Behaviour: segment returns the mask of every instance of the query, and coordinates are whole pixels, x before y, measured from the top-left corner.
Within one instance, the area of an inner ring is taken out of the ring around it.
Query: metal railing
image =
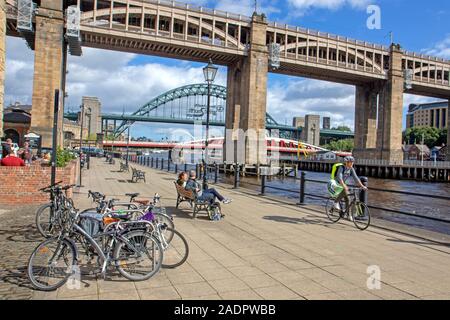
[[[130,156],[129,161],[145,166],[156,169],[165,170],[169,172],[179,173],[181,171],[195,170],[199,180],[205,174],[209,173],[209,177],[213,173],[213,180],[216,185],[219,182],[220,168],[219,164],[208,165],[205,170],[201,164],[189,164],[185,163],[181,164],[175,163],[167,159],[142,156]],[[327,184],[327,181],[312,179],[307,179],[307,173],[301,170],[300,177],[296,177],[286,176],[285,179],[289,179],[300,182],[296,189],[291,189],[270,185],[267,180],[271,176],[264,175],[260,175],[260,183],[256,184],[245,181],[244,184],[260,188],[260,196],[267,196],[267,190],[274,190],[297,195],[298,205],[306,205],[306,197],[324,200],[329,200],[331,196],[309,193],[307,188],[309,183]],[[425,194],[413,192],[383,189],[370,187],[367,193],[361,192],[360,199],[367,204],[369,208],[395,214],[428,220],[448,224],[450,224],[450,219],[445,219],[389,208],[368,204],[367,201],[368,193],[373,192],[379,192],[402,195],[431,199],[449,201],[450,207],[450,197],[446,196]],[[234,174],[234,189],[240,189],[241,164],[232,164],[233,170],[227,171]],[[369,179],[361,177],[362,182],[367,185]]]

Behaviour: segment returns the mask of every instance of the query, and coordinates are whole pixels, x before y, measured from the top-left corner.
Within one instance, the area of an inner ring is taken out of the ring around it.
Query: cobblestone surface
[[[29,206],[25,207],[19,207],[12,210],[8,210],[4,209],[0,210],[0,299],[31,299],[33,293],[26,274],[26,267],[28,259],[32,251],[42,238],[35,227],[34,221],[34,217],[37,206]]]

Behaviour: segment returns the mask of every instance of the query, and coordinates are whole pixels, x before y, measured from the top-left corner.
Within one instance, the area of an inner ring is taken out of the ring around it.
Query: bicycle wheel
[[[337,223],[341,218],[340,211],[335,208],[334,207],[335,203],[335,199],[333,198],[329,198],[331,199],[328,199],[325,209],[326,209],[326,213],[329,220],[334,223]]]
[[[132,281],[143,281],[149,279],[158,272],[161,267],[163,256],[163,250],[160,243],[149,233],[141,230],[129,231],[124,235],[125,241],[119,241],[114,250],[114,258],[118,271],[126,278]]]
[[[360,230],[365,230],[369,227],[370,223],[370,214],[369,209],[365,203],[361,202],[357,202],[351,207],[350,214],[352,215],[353,221],[356,227]]]
[[[171,242],[174,235],[173,231],[175,228],[173,220],[167,215],[162,213],[154,213],[155,221],[157,224],[162,226],[162,228],[160,228],[161,232],[164,234],[164,238],[167,243]]]
[[[61,228],[60,223],[57,218],[57,213],[55,213],[52,204],[46,204],[40,207],[39,207],[36,213],[36,225],[39,232],[43,237],[48,238],[56,235],[60,232]]]
[[[39,290],[46,291],[51,291],[55,290],[67,282],[70,276],[74,275],[76,263],[76,255],[75,248],[66,240],[60,240],[53,238],[45,241],[38,245],[29,258],[27,271],[28,277],[33,287]]]
[[[161,243],[164,250],[164,257],[162,267],[172,269],[180,266],[185,263],[188,257],[189,253],[189,247],[187,241],[183,235],[178,231],[173,229],[167,228],[169,233],[172,234],[172,238],[170,242],[166,242],[162,233],[161,234],[162,236]]]

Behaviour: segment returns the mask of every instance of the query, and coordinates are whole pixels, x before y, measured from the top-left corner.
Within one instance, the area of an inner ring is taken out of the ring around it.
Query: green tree
[[[352,139],[344,139],[346,140],[342,140],[332,141],[328,144],[323,147],[325,148],[332,151],[338,151],[351,152],[354,148],[354,140]]]
[[[342,125],[340,126],[331,128],[333,129],[331,130],[343,131],[347,132],[351,132],[351,129],[347,126]]]
[[[448,129],[441,129],[439,138],[436,143],[437,147],[438,146],[444,145],[442,144],[448,145],[450,141],[447,141],[447,139]]]
[[[426,127],[415,127],[406,129],[404,133],[404,140],[408,144],[422,144],[422,139],[426,145],[431,148],[442,143],[443,142],[439,143],[443,136],[444,135],[443,130],[437,129],[439,128],[424,126]],[[446,142],[446,137],[445,140]]]

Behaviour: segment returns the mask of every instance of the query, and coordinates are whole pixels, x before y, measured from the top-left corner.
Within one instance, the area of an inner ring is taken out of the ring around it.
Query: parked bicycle
[[[187,260],[189,253],[189,247],[187,241],[183,235],[175,229],[173,218],[167,214],[166,209],[162,207],[159,194],[155,194],[152,201],[146,200],[136,200],[140,193],[131,193],[125,195],[130,197],[130,202],[122,202],[118,199],[114,199],[106,200],[106,196],[98,192],[88,191],[88,197],[92,197],[93,201],[97,203],[97,207],[84,210],[83,213],[90,212],[96,212],[106,216],[112,213],[130,214],[129,220],[138,221],[146,221],[152,224],[152,233],[160,242],[165,252],[163,264],[163,268],[175,268],[181,265]]]
[[[59,186],[63,182],[59,180],[59,182],[39,190],[50,194],[50,202],[39,207],[36,213],[36,218],[35,218],[37,229],[41,235],[47,238],[57,235],[61,231],[62,218],[61,214],[66,208],[74,206],[72,199],[66,197],[65,192],[76,185]]]
[[[360,201],[359,193],[361,192],[361,188],[349,188],[349,197],[350,199],[349,206],[343,210],[341,209],[345,207],[345,202],[341,201],[337,207],[336,204],[336,197],[330,197],[327,202],[326,207],[326,212],[327,216],[331,222],[336,223],[342,218],[352,221],[359,230],[366,230],[370,225],[371,218],[369,208],[365,203]],[[335,207],[341,208],[340,210]]]
[[[62,213],[67,217],[58,237],[46,240],[37,246],[29,258],[27,272],[32,285],[37,289],[45,291],[55,290],[67,282],[71,276],[79,275],[79,256],[76,241],[80,243],[89,252],[95,253],[98,257],[98,263],[101,268],[101,274],[105,277],[108,266],[113,266],[126,278],[133,281],[141,281],[149,279],[158,272],[161,267],[163,258],[163,249],[159,241],[153,235],[142,228],[142,221],[123,221],[129,219],[129,215],[109,213],[108,217],[103,217],[102,221],[106,226],[103,231],[93,232],[85,226],[84,220],[93,220],[88,214],[82,215],[70,206]]]

